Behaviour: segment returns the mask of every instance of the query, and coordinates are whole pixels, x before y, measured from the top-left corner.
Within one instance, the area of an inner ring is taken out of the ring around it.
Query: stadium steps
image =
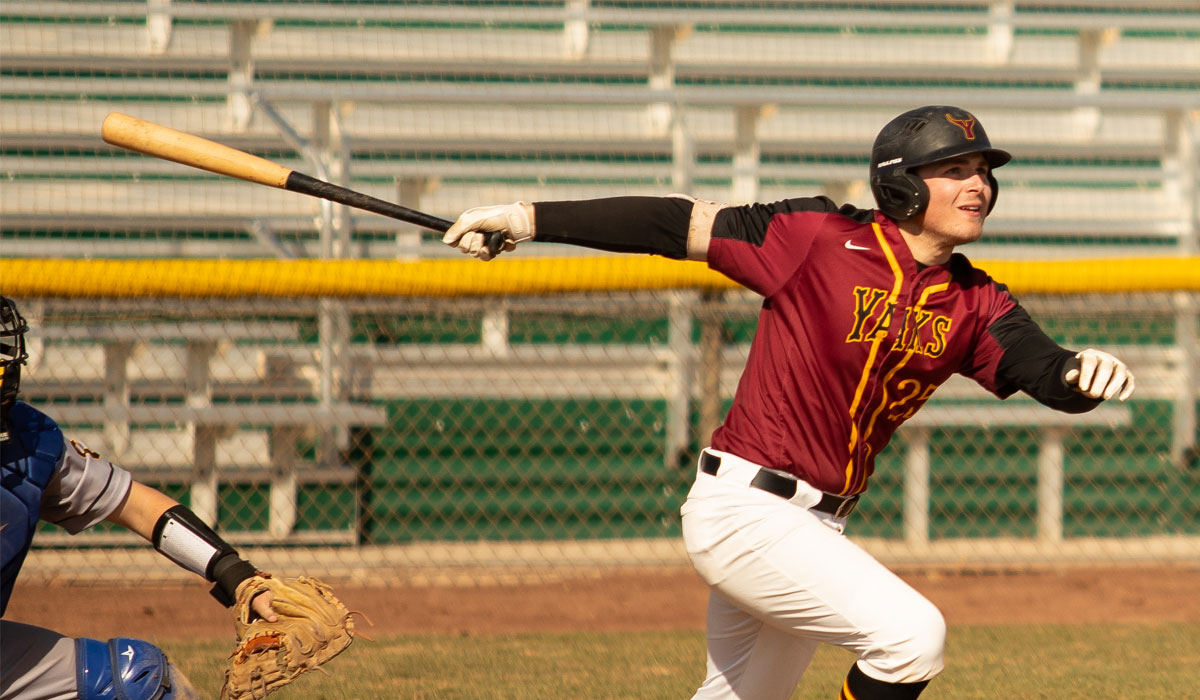
[[[486,3],[464,20],[453,4],[235,3],[171,4],[153,15],[170,40],[155,49],[145,7],[130,3],[8,2],[0,33],[7,50],[0,99],[22,107],[0,111],[1,169],[19,192],[2,211],[4,245],[16,255],[39,255],[66,239],[87,255],[306,256],[315,254],[315,204],[281,192],[244,193],[245,185],[199,181],[181,169],[140,159],[91,158],[111,151],[95,139],[99,122],[113,108],[301,165],[290,147],[261,114],[236,126],[230,112],[231,37],[249,25],[257,88],[302,135],[313,132],[315,101],[338,101],[343,128],[360,157],[350,156],[351,185],[384,199],[399,199],[405,186],[420,208],[445,217],[485,201],[561,199],[629,193],[662,194],[678,189],[671,163],[674,146],[664,103],[682,104],[697,163],[691,173],[693,193],[721,201],[735,197],[731,160],[744,140],[737,111],[772,103],[757,122],[759,200],[836,190],[860,206],[870,206],[860,170],[878,125],[914,100],[968,103],[987,118],[992,137],[1031,166],[1000,171],[1005,197],[990,232],[1016,241],[1058,239],[1051,256],[1074,246],[1136,254],[1185,246],[1192,224],[1181,211],[1175,171],[1177,119],[1196,107],[1200,13],[1182,2],[1142,3],[1135,13],[1117,3],[1025,3],[1006,14],[972,1],[933,8],[889,1],[862,8],[800,8],[785,4],[731,9],[720,4],[662,3],[633,6]],[[404,253],[442,254],[434,240],[379,217],[356,216],[355,254],[378,258]],[[231,201],[235,212],[212,211],[205,201]],[[496,41],[512,49],[496,55]]]

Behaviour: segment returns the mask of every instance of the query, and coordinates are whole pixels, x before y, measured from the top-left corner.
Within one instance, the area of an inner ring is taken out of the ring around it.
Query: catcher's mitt
[[[242,582],[237,588],[234,608],[237,640],[221,693],[222,700],[261,699],[271,692],[290,683],[303,673],[319,667],[346,649],[354,638],[354,627],[350,612],[333,594],[331,588],[317,579],[305,576],[283,579],[260,573]],[[269,622],[255,614],[250,605],[255,596],[269,590],[273,595],[272,607],[279,619],[275,622]]]

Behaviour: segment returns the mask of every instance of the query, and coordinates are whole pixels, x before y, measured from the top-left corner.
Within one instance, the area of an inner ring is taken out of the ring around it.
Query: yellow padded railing
[[[94,260],[27,258],[0,259],[0,292],[12,296],[53,296],[82,298],[177,297],[194,298],[263,296],[280,297],[453,296],[562,293],[611,290],[730,289],[738,285],[700,263],[676,261],[647,256],[619,256],[522,259],[515,256],[488,263],[467,259],[415,261],[226,259]],[[978,261],[974,263],[1017,293],[1067,294],[1097,292],[1200,291],[1200,256],[1037,261]]]

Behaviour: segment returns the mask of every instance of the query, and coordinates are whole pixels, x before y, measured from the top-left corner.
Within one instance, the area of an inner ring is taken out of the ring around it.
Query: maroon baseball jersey
[[[764,297],[757,330],[733,405],[723,425],[712,435],[712,446],[767,466],[783,469],[832,494],[852,494],[865,490],[875,456],[885,447],[897,427],[925,403],[936,388],[957,372],[969,376],[994,393],[1001,394],[995,373],[1004,349],[985,330],[1017,304],[1009,294],[960,255],[946,265],[919,269],[893,221],[876,212],[867,222],[827,211],[796,211],[773,216],[760,246],[748,241],[714,236],[708,251],[709,265]]]
[[[875,458],[902,424],[955,372],[968,376],[1002,399],[1021,389],[1048,406],[1070,412],[1088,411],[1099,403],[1071,390],[1061,378],[1063,365],[1074,354],[1051,341],[1005,289],[956,252],[945,265],[923,267],[914,260],[895,223],[880,212],[836,205],[823,197],[723,208],[715,217],[707,254],[708,265],[764,297],[755,337],[731,409],[711,440],[712,447],[794,475],[831,494],[857,494],[866,489]],[[615,251],[655,253],[675,258],[685,258],[691,202],[681,198],[625,198],[536,204],[537,240],[563,242]]]

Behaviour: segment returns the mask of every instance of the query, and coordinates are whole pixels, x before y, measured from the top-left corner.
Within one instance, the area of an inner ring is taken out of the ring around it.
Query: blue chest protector
[[[0,511],[3,523],[0,529],[0,554],[2,558],[0,615],[6,609],[16,579],[31,545],[39,517],[43,493],[64,458],[64,438],[56,423],[46,415],[22,402],[18,402],[11,408],[9,439],[0,444],[0,486]]]

